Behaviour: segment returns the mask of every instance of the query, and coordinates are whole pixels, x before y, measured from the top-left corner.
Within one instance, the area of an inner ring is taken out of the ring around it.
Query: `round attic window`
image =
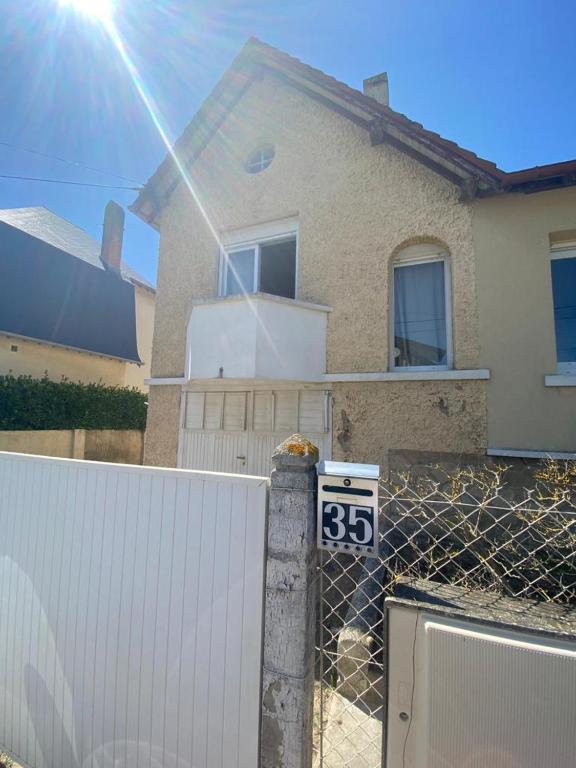
[[[247,172],[254,174],[258,173],[266,169],[272,162],[275,156],[275,151],[273,147],[269,145],[260,147],[251,153],[246,164],[246,168]]]

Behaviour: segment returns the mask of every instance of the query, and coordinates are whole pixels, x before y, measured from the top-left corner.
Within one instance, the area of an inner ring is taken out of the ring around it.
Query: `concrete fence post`
[[[85,455],[86,431],[83,429],[74,429],[72,432],[72,443],[71,458],[78,459],[84,459]]]
[[[294,435],[279,446],[273,454],[269,508],[262,693],[261,768],[312,768],[312,731],[314,688],[314,657],[317,579],[317,553],[315,539],[315,504],[317,448],[300,435]]]

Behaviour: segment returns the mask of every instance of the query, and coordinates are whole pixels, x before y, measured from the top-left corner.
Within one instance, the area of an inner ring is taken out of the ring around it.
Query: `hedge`
[[[146,395],[135,388],[109,386],[99,383],[85,384],[64,379],[58,383],[47,378],[35,379],[29,376],[0,375],[0,430],[95,429],[144,429],[146,422]]]

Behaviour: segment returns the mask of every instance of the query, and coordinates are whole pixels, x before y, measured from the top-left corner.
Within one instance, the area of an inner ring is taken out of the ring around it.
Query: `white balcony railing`
[[[319,380],[324,376],[326,369],[326,331],[328,307],[283,298],[261,293],[247,296],[235,296],[199,302],[194,305],[189,318],[187,334],[186,379],[236,378],[247,379]]]

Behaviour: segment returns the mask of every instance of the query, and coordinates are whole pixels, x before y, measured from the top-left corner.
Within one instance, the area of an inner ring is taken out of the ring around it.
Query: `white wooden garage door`
[[[303,434],[318,446],[321,458],[331,458],[329,392],[321,390],[285,390],[269,390],[184,393],[179,451],[179,467],[192,469],[260,475],[268,475],[271,469],[271,456],[276,446],[296,432]]]

